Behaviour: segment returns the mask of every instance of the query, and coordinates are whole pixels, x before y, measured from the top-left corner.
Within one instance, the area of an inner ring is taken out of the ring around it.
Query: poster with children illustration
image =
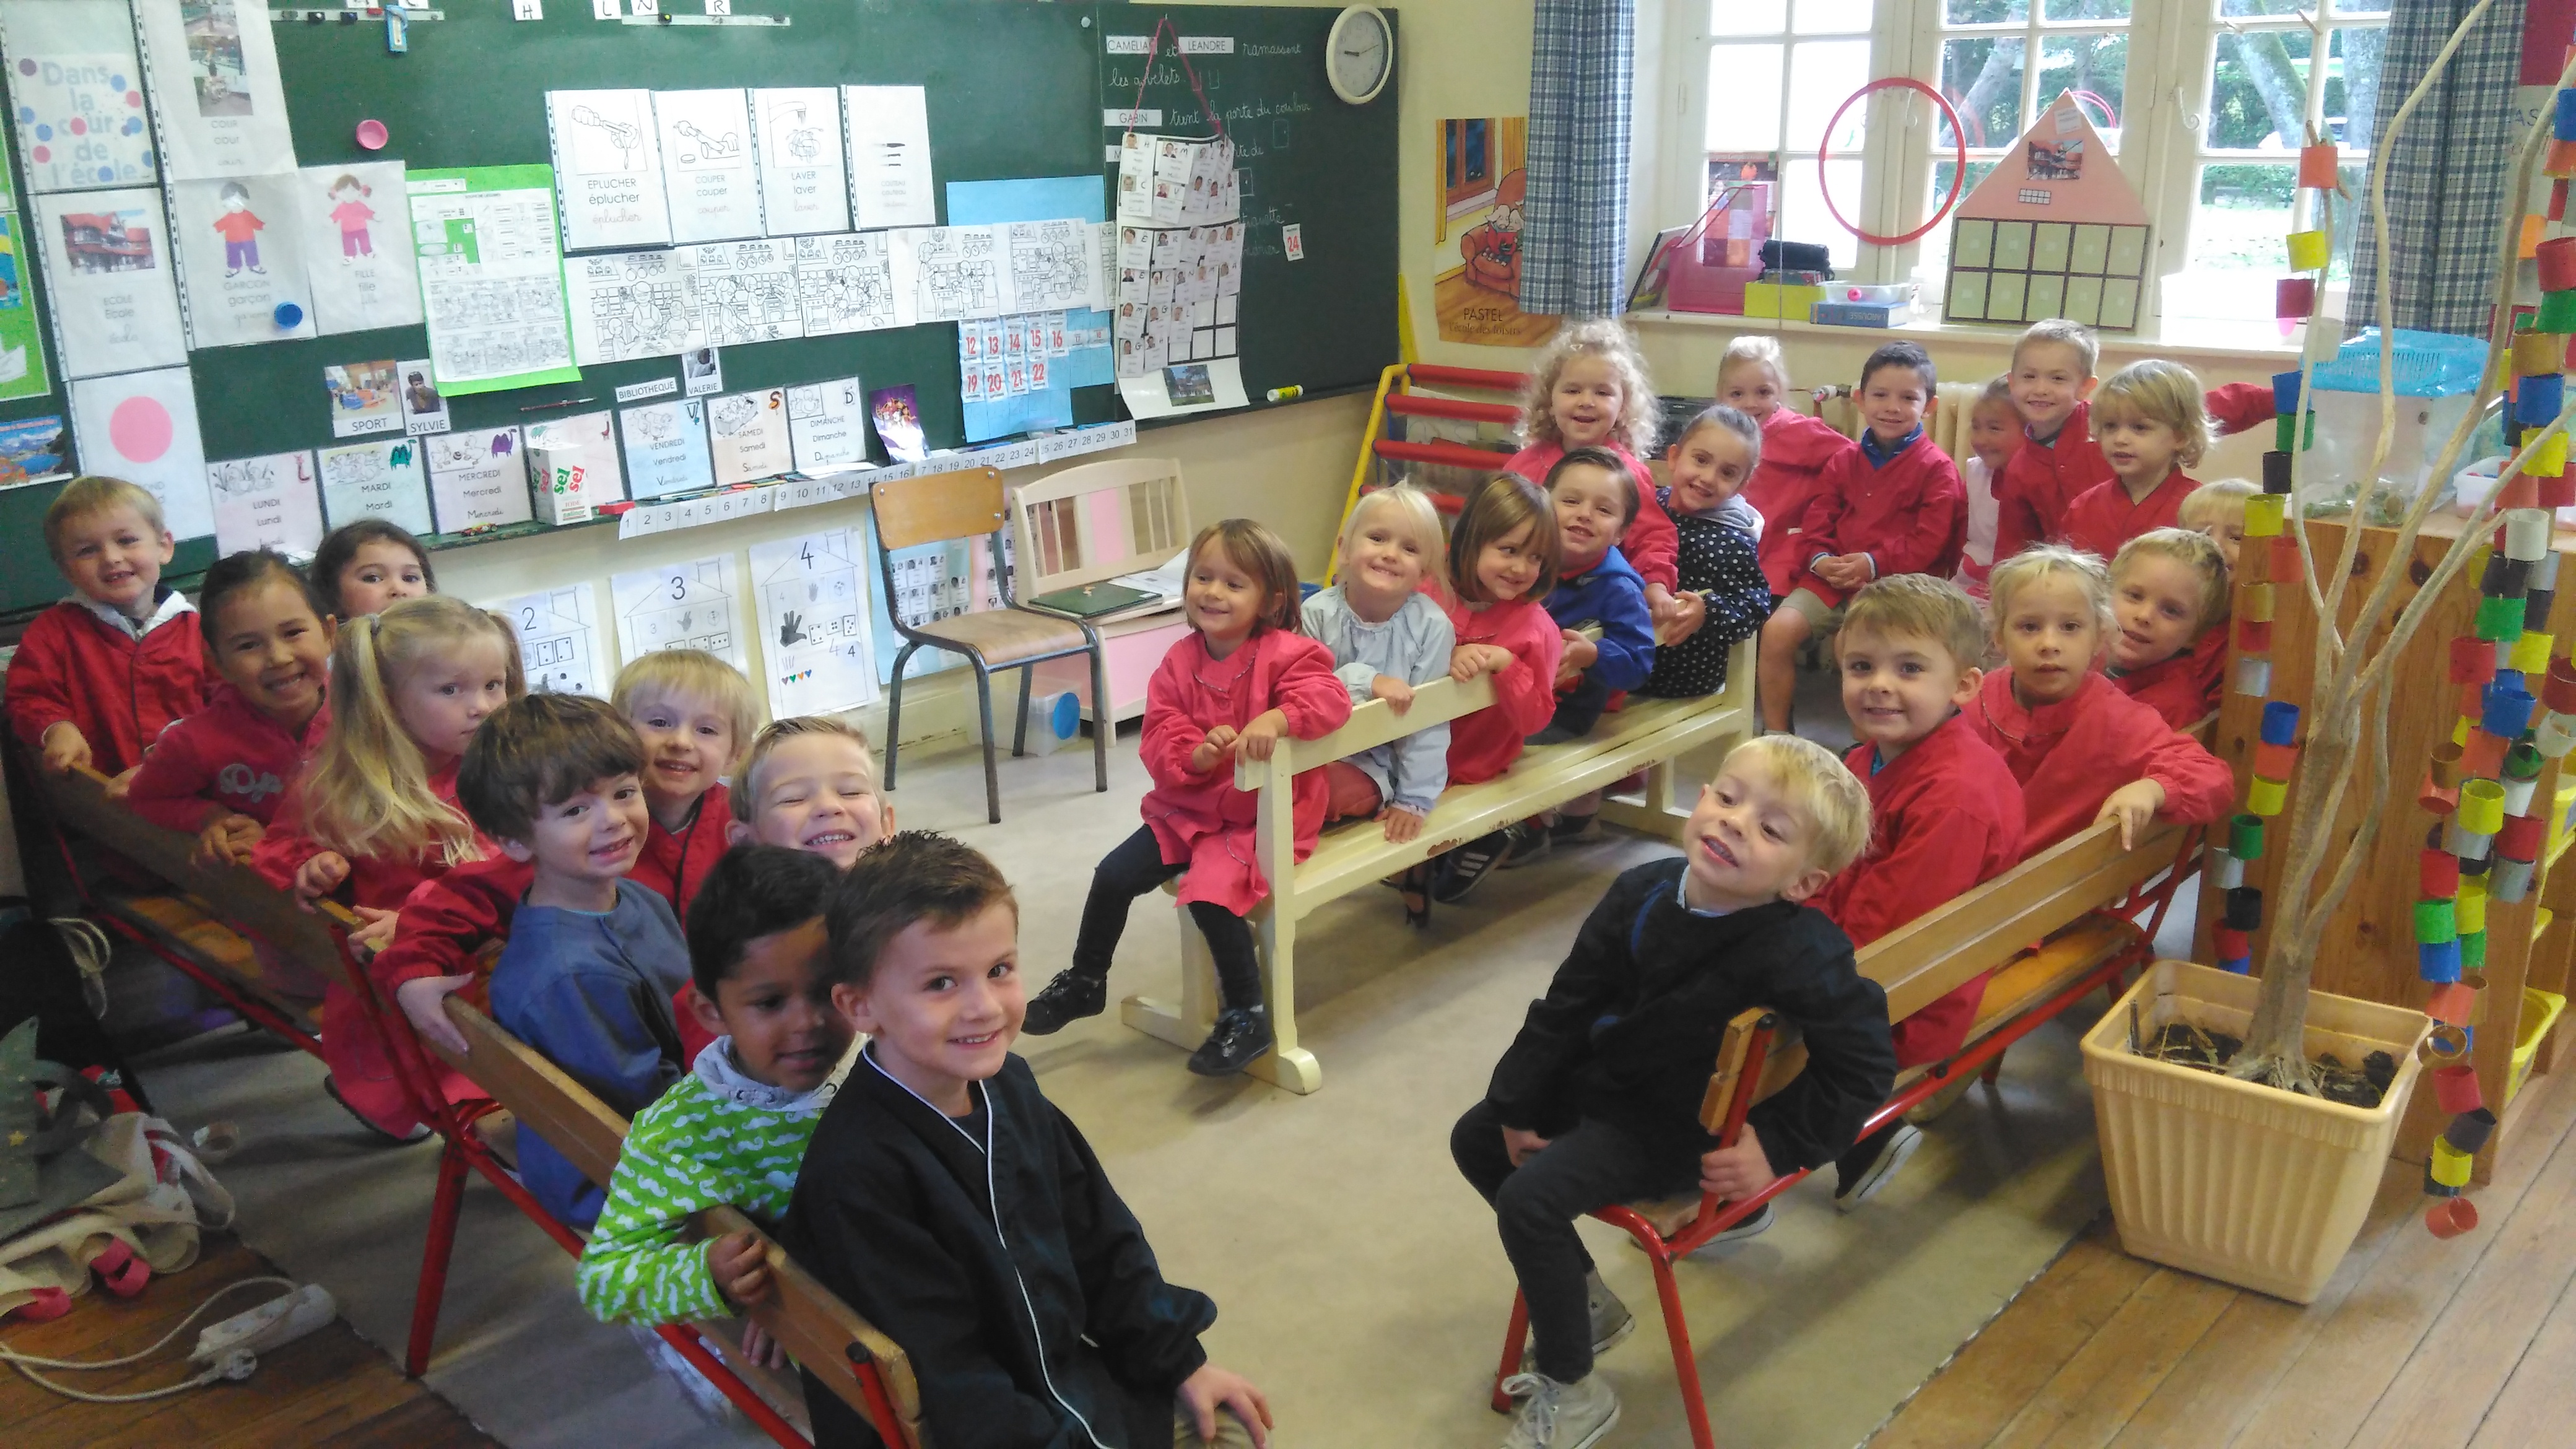
[[[188,369],[182,366],[72,382],[69,387],[76,457],[83,472],[109,474],[139,484],[160,499],[169,531],[179,539],[203,537],[215,532],[193,384]]]
[[[313,452],[304,450],[208,464],[207,475],[214,511],[214,530],[219,555],[267,547],[299,558],[312,555],[324,535],[319,480]]]
[[[159,179],[158,156],[147,118],[141,70],[135,56],[131,15],[124,0],[0,0],[0,50],[5,50],[10,108],[31,193],[145,185]]]
[[[365,516],[384,518],[414,534],[426,536],[434,531],[428,493],[423,478],[418,440],[396,439],[320,449],[320,465],[326,522],[334,530]]]
[[[420,324],[423,314],[405,198],[405,166],[400,160],[305,168],[294,175],[298,211],[278,223],[295,227],[299,233],[315,324],[322,335]]]
[[[175,180],[260,176],[291,170],[296,164],[267,8],[250,0],[134,0],[133,15],[166,177]]]
[[[33,224],[37,232],[62,371],[71,379],[185,364],[186,352],[180,310],[172,275],[166,219],[158,189],[136,188],[109,192],[60,193],[35,197]]]
[[[178,258],[181,301],[192,350],[316,336],[297,201],[300,175],[291,172],[278,175],[171,182],[168,188]]]

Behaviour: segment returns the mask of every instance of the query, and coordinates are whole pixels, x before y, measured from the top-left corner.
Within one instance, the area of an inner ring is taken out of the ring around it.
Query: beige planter
[[[2256,1005],[2259,981],[2188,962],[2159,960],[2082,1041],[2085,1076],[2091,1087],[2113,1213],[2127,1253],[2303,1304],[2313,1301],[2346,1253],[2368,1212],[2420,1068],[2414,1052],[2431,1023],[2423,1012],[2314,992],[2308,1011],[2306,1049],[2356,1065],[2370,1050],[2388,1050],[2400,1060],[2397,1074],[2379,1107],[2366,1111],[2136,1056],[2126,1047],[2133,1003],[2142,1037],[2177,1019],[2242,1037]]]

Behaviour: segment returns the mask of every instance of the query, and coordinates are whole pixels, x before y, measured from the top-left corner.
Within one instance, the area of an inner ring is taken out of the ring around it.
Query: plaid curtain
[[[1628,200],[1634,0],[1536,0],[1520,308],[1528,313],[1609,316],[1620,312],[1624,300],[1625,228]]]
[[[2515,119],[2524,6],[2499,2],[2471,31],[2394,143],[2388,161],[2390,323],[2400,328],[2483,336],[2490,322],[2496,237],[2509,185],[2510,156],[2519,134]],[[2385,137],[2407,95],[2419,84],[2475,0],[2396,0],[2387,33],[2373,134]],[[2380,265],[2365,173],[2364,191],[2353,211],[2357,231],[2346,324],[2352,330],[2380,323],[2376,290]]]

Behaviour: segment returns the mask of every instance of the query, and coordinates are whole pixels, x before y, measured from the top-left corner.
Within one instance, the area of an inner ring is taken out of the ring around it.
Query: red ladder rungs
[[[1496,403],[1483,403],[1424,395],[1390,393],[1385,400],[1387,410],[1393,414],[1512,425],[1518,422],[1521,414],[1518,406]]]
[[[1433,364],[1415,363],[1407,366],[1407,377],[1412,383],[1465,387],[1504,392],[1518,393],[1529,384],[1528,375]]]
[[[1464,500],[1458,496],[1427,489],[1421,489],[1436,511],[1444,515],[1455,516],[1462,512]],[[1370,487],[1362,490],[1363,495],[1380,491],[1379,487]]]
[[[1500,471],[1511,455],[1503,452],[1444,442],[1406,442],[1381,439],[1372,444],[1372,450],[1377,457],[1398,461],[1417,462],[1474,469],[1489,472]]]

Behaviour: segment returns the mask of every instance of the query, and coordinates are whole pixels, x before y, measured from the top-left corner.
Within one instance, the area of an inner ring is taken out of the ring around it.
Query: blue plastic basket
[[[2401,329],[2394,331],[2392,376],[2397,394],[2410,397],[2444,397],[2473,393],[2479,385],[2489,349],[2484,339]],[[2316,389],[2336,392],[2377,394],[2380,386],[2380,333],[2370,327],[2343,344],[2335,360],[2318,366],[2313,379]]]

